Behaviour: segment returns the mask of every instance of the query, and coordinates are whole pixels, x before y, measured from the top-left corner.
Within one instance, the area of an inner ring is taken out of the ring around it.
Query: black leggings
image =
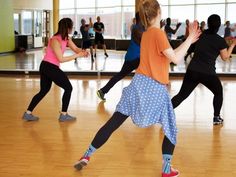
[[[129,116],[127,116],[119,112],[115,112],[112,117],[108,120],[104,126],[100,128],[100,129],[95,136],[91,144],[91,145],[97,149],[101,147],[102,145],[106,143],[106,142],[115,130],[119,128]],[[163,141],[162,148],[162,153],[164,154],[168,154],[172,155],[175,147],[175,145],[171,143],[169,139],[165,136]]]
[[[183,82],[180,90],[178,94],[172,98],[172,99],[173,108],[175,108],[184,100],[189,96],[196,86],[200,83],[207,87],[214,95],[213,103],[214,111],[214,116],[219,116],[222,105],[223,99],[223,91],[221,83],[219,79],[215,73],[215,75],[211,75],[193,71],[189,70],[187,70],[186,74],[185,74]]]
[[[35,110],[34,109],[37,105],[49,91],[53,82],[60,87],[64,89],[64,93],[62,99],[62,112],[67,112],[68,106],[70,101],[72,89],[72,86],[68,78],[64,72],[57,66],[48,62],[42,61],[40,67],[40,91],[33,97],[29,106],[27,110],[31,111]]]
[[[120,72],[113,76],[106,85],[102,88],[101,87],[101,91],[105,94],[109,92],[109,91],[116,83],[129,74],[139,66],[140,59],[139,58],[132,61],[125,61],[122,67]]]

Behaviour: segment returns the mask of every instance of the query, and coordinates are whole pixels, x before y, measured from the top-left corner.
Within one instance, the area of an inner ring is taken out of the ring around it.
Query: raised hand
[[[201,31],[199,27],[198,22],[195,20],[194,22],[189,24],[189,34],[188,38],[190,39],[192,43],[196,42],[199,38],[200,34],[201,36]]]

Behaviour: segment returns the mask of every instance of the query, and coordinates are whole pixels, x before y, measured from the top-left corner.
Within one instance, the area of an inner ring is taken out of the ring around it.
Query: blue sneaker
[[[60,114],[59,119],[60,122],[71,121],[77,120],[75,119],[77,118],[68,114],[62,115],[64,114]]]
[[[39,120],[39,117],[34,116],[33,114],[29,114],[26,112],[24,113],[22,118],[27,121],[35,121]]]

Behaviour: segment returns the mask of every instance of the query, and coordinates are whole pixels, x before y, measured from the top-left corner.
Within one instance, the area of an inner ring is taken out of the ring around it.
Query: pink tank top
[[[44,55],[43,61],[46,61],[53,64],[58,66],[58,67],[60,66],[60,62],[56,56],[52,48],[51,47],[51,43],[52,39],[57,39],[61,45],[62,54],[64,54],[68,41],[69,40],[62,40],[61,35],[58,35],[54,36],[50,39],[47,47],[45,57]]]

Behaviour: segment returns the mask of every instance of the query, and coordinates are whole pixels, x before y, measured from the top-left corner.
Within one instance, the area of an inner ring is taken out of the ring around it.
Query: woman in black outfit
[[[202,33],[199,40],[196,42],[196,46],[193,58],[190,63],[188,67],[180,90],[178,94],[172,98],[172,102],[174,109],[184,100],[189,96],[196,86],[200,83],[207,87],[214,95],[213,102],[214,111],[213,124],[215,125],[223,123],[223,119],[220,116],[220,111],[222,106],[223,98],[223,92],[221,83],[216,73],[215,69],[215,62],[219,54],[222,60],[228,60],[236,43],[236,38],[233,42],[229,49],[224,39],[225,38],[220,37],[217,33],[221,24],[221,20],[219,16],[213,13],[208,19],[208,29]]]

